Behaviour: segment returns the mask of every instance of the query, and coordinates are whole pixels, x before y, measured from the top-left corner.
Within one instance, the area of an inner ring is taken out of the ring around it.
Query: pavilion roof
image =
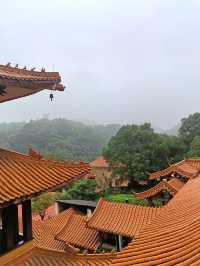
[[[172,178],[171,180],[167,181],[168,180],[163,180],[158,183],[158,184],[151,188],[143,192],[138,193],[134,193],[135,196],[139,199],[143,200],[143,199],[151,197],[155,195],[164,190],[168,191],[173,197],[181,188],[182,188],[185,183],[184,183],[180,180],[177,178]]]
[[[179,174],[188,178],[188,179],[193,178],[197,176],[200,170],[200,159],[187,159],[171,165],[167,168],[163,170],[155,172],[150,174],[150,179],[158,179],[162,177],[164,177],[173,173],[174,172],[178,173]]]
[[[90,166],[92,167],[99,168],[108,168],[109,166],[108,162],[107,162],[103,156],[98,156],[94,161],[90,162]]]
[[[0,103],[27,96],[35,93],[45,89],[55,90],[62,91],[64,90],[64,86],[59,82],[61,82],[61,78],[58,72],[45,72],[45,70],[39,71],[35,71],[34,68],[30,70],[18,68],[17,64],[15,68],[10,66],[12,65],[8,64],[6,65],[0,65],[0,87],[4,89],[4,93],[0,95]]]
[[[98,203],[96,208],[93,214],[87,223],[89,228],[90,227],[100,231],[105,232],[131,237],[134,237],[139,234],[139,232],[147,226],[151,221],[159,212],[159,208],[148,207],[138,206],[132,204],[122,203],[115,203],[107,201],[101,198]]]
[[[65,250],[67,245],[72,245],[77,247],[91,250],[95,250],[98,246],[99,242],[99,233],[95,230],[87,227],[87,216],[84,215],[77,211],[72,208],[71,207],[57,216],[43,222],[33,222],[34,242],[35,246],[42,248],[54,249],[59,250]]]
[[[29,198],[36,196],[43,192],[51,191],[62,187],[67,185],[71,182],[86,175],[90,171],[90,167],[87,163],[79,162],[61,162],[49,160],[45,160],[40,157],[36,156],[26,155],[11,151],[0,149],[0,208],[11,203],[18,203]]]

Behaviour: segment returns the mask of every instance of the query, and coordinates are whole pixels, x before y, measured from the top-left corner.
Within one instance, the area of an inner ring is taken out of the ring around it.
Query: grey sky
[[[0,63],[12,62],[31,67],[45,67],[49,70],[57,70],[61,72],[66,88],[65,93],[56,93],[54,103],[49,102],[49,92],[45,92],[19,100],[0,105],[1,116],[0,121],[16,121],[42,117],[45,114],[49,114],[51,118],[58,117],[64,117],[70,119],[87,119],[105,123],[139,123],[148,121],[161,128],[168,128],[174,125],[183,117],[200,110],[200,0],[93,0],[39,0],[9,0],[1,2],[0,37]]]

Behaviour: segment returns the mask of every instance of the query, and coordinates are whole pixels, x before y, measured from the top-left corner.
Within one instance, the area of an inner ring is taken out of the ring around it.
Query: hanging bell
[[[54,96],[52,92],[50,95],[51,96],[49,96],[51,101],[53,101]]]

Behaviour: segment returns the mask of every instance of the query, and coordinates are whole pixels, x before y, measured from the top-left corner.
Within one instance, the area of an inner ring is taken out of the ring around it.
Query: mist
[[[24,0],[9,0],[1,2],[0,39],[0,64],[10,62],[23,66],[40,68],[44,67],[49,71],[55,70],[60,72],[66,88],[65,92],[55,93],[53,103],[49,99],[49,92],[45,91],[29,97],[1,104],[0,109],[1,114],[0,122],[19,121],[26,121],[39,118],[47,115],[51,118],[64,118],[78,120],[86,119],[100,123],[117,123],[121,124],[151,122],[154,126],[166,129],[176,125],[180,119],[191,113],[199,111],[200,83],[200,33],[200,0],[183,1],[171,0],[85,0],[81,1],[57,0],[30,1]]]

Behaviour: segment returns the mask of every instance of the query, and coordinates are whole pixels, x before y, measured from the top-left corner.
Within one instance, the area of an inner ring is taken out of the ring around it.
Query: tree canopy
[[[115,135],[121,125],[97,125],[89,126],[82,124],[82,123],[64,119],[58,119],[50,120],[45,118],[39,120],[31,121],[27,123],[18,123],[0,124],[0,141],[1,147],[10,148],[21,152],[26,153],[29,147],[39,150],[46,158],[50,158],[64,160],[83,160],[88,161],[93,160],[101,153],[102,149],[108,142],[113,135]]]
[[[99,196],[97,192],[96,194],[96,182],[95,180],[87,179],[81,179],[83,180],[79,180],[71,184],[64,192],[64,199],[71,199],[88,200],[97,200]]]
[[[200,136],[200,113],[195,113],[193,114],[192,114],[187,117],[182,119],[181,122],[181,126],[179,130],[179,134],[187,144],[189,144],[193,141],[194,137],[199,136]]]
[[[146,179],[149,172],[155,171],[159,169],[167,166],[168,164],[178,160],[182,158],[184,147],[180,142],[178,138],[174,136],[169,136],[161,134],[155,133],[150,124],[146,123],[142,125],[131,125],[123,126],[114,137],[112,137],[108,145],[104,150],[103,154],[110,164],[114,174],[120,175],[122,179],[126,175],[129,179],[132,186],[133,186],[134,182],[142,179]]]

